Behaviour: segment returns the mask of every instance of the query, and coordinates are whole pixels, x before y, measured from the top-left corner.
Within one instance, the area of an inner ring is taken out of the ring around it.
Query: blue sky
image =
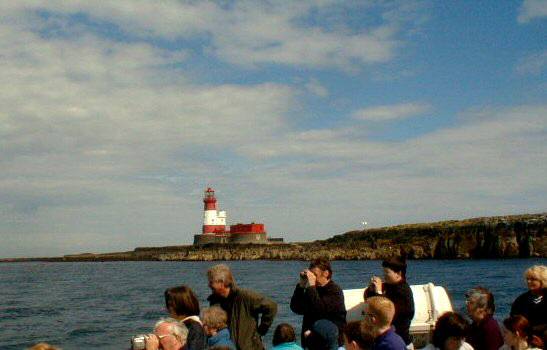
[[[2,88],[0,95],[0,238],[0,257],[53,255],[130,250],[137,246],[189,244],[202,225],[202,191],[209,185],[216,189],[221,208],[228,212],[228,223],[263,221],[271,235],[290,241],[309,241],[360,228],[363,220],[376,227],[403,223],[547,211],[547,44],[547,1],[296,1],[116,1],[25,1],[0,3],[0,53]]]

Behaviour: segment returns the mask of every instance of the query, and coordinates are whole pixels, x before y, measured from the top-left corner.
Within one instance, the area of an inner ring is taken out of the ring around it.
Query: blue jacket
[[[216,335],[209,337],[207,341],[207,344],[209,348],[216,346],[227,346],[234,350],[236,350],[236,348],[230,337],[230,332],[228,328],[223,328],[222,330],[218,331]]]
[[[406,345],[402,338],[394,331],[393,326],[389,330],[379,336],[374,340],[374,344],[371,350],[406,350]]]
[[[300,346],[295,342],[285,342],[287,343],[283,343],[276,345],[278,346],[274,346],[271,350],[303,350],[301,346]]]

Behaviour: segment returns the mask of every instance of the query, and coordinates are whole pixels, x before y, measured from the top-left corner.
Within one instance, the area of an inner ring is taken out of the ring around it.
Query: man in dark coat
[[[242,288],[238,288],[233,277],[229,267],[223,264],[219,264],[210,268],[207,273],[210,288],[213,292],[208,298],[210,305],[219,305],[227,314],[231,338],[239,350],[261,350],[265,349],[263,342],[261,337],[265,335],[272,324],[277,311],[277,304],[269,298],[262,295],[254,291]]]
[[[343,293],[341,288],[332,280],[332,270],[330,262],[326,259],[320,258],[311,262],[309,268],[300,273],[300,280],[295,289],[290,303],[290,307],[293,312],[303,316],[303,320],[301,337],[303,348],[316,341],[320,338],[319,342],[328,343],[330,348],[337,348],[341,343],[341,329],[346,323],[346,312]]]

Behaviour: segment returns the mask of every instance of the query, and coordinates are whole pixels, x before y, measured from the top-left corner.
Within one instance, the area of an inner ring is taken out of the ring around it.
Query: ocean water
[[[29,262],[0,264],[0,349],[24,349],[42,340],[66,349],[128,349],[131,335],[150,332],[156,320],[165,316],[163,293],[166,288],[183,284],[190,286],[197,293],[202,306],[207,306],[205,299],[210,293],[207,286],[206,270],[216,262],[131,262],[77,263],[54,263]],[[410,284],[424,284],[430,282],[443,286],[449,291],[455,310],[464,311],[464,292],[473,286],[482,285],[493,291],[496,301],[496,318],[500,320],[507,316],[512,301],[526,289],[522,275],[524,270],[533,264],[547,264],[547,259],[509,260],[491,260],[469,261],[443,260],[409,261],[407,276]],[[274,323],[287,322],[293,324],[299,333],[302,318],[289,310],[289,301],[298,278],[298,272],[308,265],[303,261],[239,261],[226,263],[233,269],[235,278],[241,287],[251,288],[269,296],[278,303],[278,315]],[[381,261],[337,261],[333,263],[334,274],[333,279],[344,289],[363,288],[372,275],[381,275]],[[270,345],[272,329],[265,338],[265,344]]]

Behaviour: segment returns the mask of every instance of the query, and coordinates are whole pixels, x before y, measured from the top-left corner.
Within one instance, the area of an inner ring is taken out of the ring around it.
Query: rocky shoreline
[[[547,257],[547,213],[489,217],[429,223],[403,225],[349,232],[324,240],[310,242],[258,245],[218,244],[199,246],[140,247],[132,251],[115,253],[66,255],[62,257],[0,259],[0,262],[44,261],[52,262],[99,261],[203,261],[226,260],[309,260],[319,256],[325,256],[332,260],[368,260],[381,259],[404,251],[410,259],[481,259]]]

